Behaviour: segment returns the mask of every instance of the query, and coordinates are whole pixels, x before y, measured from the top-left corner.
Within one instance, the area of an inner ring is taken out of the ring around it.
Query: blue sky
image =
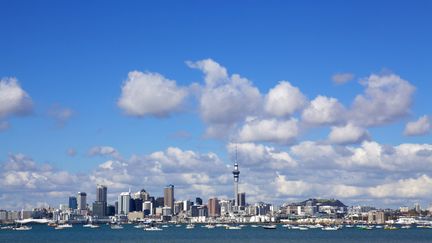
[[[301,128],[303,123],[302,112],[319,95],[335,98],[349,111],[356,96],[364,94],[367,85],[360,84],[359,80],[370,80],[371,75],[397,75],[395,85],[401,84],[398,78],[407,82],[416,91],[404,93],[409,104],[377,124],[355,123],[365,136],[333,147],[362,148],[364,141],[373,142],[383,146],[396,146],[403,144],[430,145],[430,128],[432,77],[430,73],[432,58],[432,35],[430,31],[432,4],[428,1],[289,1],[154,1],[0,1],[2,12],[0,19],[0,77],[3,83],[9,77],[17,78],[19,87],[31,98],[32,105],[25,115],[19,115],[11,108],[0,117],[0,121],[8,126],[0,131],[0,161],[6,164],[13,155],[21,154],[37,164],[51,164],[54,172],[65,171],[73,176],[82,175],[91,177],[109,157],[93,155],[88,151],[97,146],[109,146],[119,152],[122,158],[114,158],[127,164],[133,155],[145,156],[172,147],[202,155],[215,153],[223,163],[230,164],[230,139],[238,139],[247,117],[253,116],[260,121],[267,119],[297,119]],[[247,79],[263,98],[283,79],[298,88],[307,100],[304,106],[288,116],[279,117],[253,112],[229,124],[233,128],[221,136],[210,136],[205,132],[213,123],[204,117],[200,98],[206,88],[204,68],[191,68],[186,61],[197,62],[210,59],[228,71],[228,75],[238,74]],[[118,104],[123,86],[129,81],[128,72],[134,71],[158,73],[167,79],[175,81],[177,88],[187,90],[187,98],[162,118],[149,113],[142,116],[131,115]],[[288,152],[300,165],[308,159],[292,153],[292,148],[306,141],[328,144],[328,136],[332,126],[343,126],[356,120],[353,110],[346,121],[309,126],[285,141],[256,135],[244,139],[240,142],[266,146],[280,152]],[[402,180],[417,179],[423,175],[421,166],[394,176],[388,166],[382,166],[386,179],[375,184],[375,188]],[[306,193],[283,192],[279,184],[280,201],[291,198],[311,196],[325,196],[317,189]],[[417,121],[425,115],[429,129],[425,124],[408,136],[403,134],[407,123]],[[412,197],[392,199],[388,204],[408,203],[407,199],[425,202],[430,200],[421,193]],[[353,77],[342,84],[335,84],[331,77],[338,73],[349,74]],[[353,193],[353,202],[357,197],[376,203],[379,197],[366,193]],[[271,172],[298,180],[282,169],[266,168]],[[229,195],[229,186],[221,187],[212,193],[220,196]],[[256,164],[244,162],[244,166],[252,172],[259,170]],[[368,170],[360,166],[354,170],[360,174]],[[403,99],[403,95],[393,94],[388,98]],[[12,172],[3,168],[3,178]],[[54,187],[43,193],[53,192],[62,187]],[[67,155],[70,149],[77,151],[74,156]],[[63,118],[59,118],[59,113],[71,112]],[[61,196],[51,198],[54,202],[61,201]],[[187,197],[200,190],[183,193]],[[256,196],[262,185],[256,184]],[[195,183],[184,181],[184,187]],[[355,186],[366,188],[361,182]],[[358,179],[363,182],[371,178]],[[306,173],[304,167],[299,173]],[[30,187],[29,191],[39,193]]]

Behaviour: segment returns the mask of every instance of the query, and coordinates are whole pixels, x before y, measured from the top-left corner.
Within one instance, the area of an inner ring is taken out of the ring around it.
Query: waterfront
[[[223,242],[227,243],[232,242],[342,242],[421,242],[431,242],[432,238],[432,229],[417,228],[393,230],[376,229],[370,230],[360,230],[356,228],[344,228],[340,230],[332,231],[325,231],[318,229],[311,229],[306,231],[294,230],[290,230],[279,225],[276,230],[268,230],[258,227],[245,226],[240,230],[228,230],[222,227],[218,227],[210,229],[198,225],[193,229],[187,230],[185,224],[178,227],[171,225],[163,228],[163,231],[145,231],[142,229],[133,228],[134,224],[126,224],[122,230],[112,230],[108,225],[101,225],[101,227],[96,229],[85,228],[80,225],[75,225],[71,228],[62,230],[56,230],[45,225],[37,225],[33,224],[31,230],[25,231],[0,230],[0,242],[194,242]]]

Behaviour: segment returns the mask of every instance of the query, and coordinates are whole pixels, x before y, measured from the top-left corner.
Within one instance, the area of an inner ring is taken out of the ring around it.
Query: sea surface
[[[60,230],[56,230],[45,225],[32,225],[32,230],[24,231],[0,230],[0,242],[10,242],[14,243],[21,242],[221,242],[225,243],[234,242],[294,242],[298,243],[305,242],[335,243],[342,242],[378,242],[382,243],[399,242],[432,242],[432,229],[413,228],[409,229],[389,230],[380,229],[366,230],[361,230],[354,228],[345,228],[335,231],[324,231],[320,229],[310,229],[306,231],[290,230],[279,225],[277,229],[254,228],[247,226],[240,230],[230,230],[220,227],[209,229],[197,225],[194,229],[185,229],[185,225],[178,227],[171,225],[161,231],[145,231],[141,229],[134,228],[133,225],[124,225],[124,229],[114,230],[107,225],[103,225],[99,228],[94,229],[81,227],[83,225],[75,225],[71,228]]]

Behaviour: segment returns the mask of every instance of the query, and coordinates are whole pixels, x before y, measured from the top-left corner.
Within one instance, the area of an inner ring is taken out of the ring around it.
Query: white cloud
[[[0,80],[0,117],[6,117],[12,115],[21,115],[30,113],[32,109],[32,101],[30,97],[20,86],[16,78],[4,78]]]
[[[277,116],[281,117],[291,115],[295,112],[302,109],[307,103],[307,99],[301,92],[297,87],[292,86],[289,82],[285,81],[281,81],[278,85],[271,89],[265,98],[265,111],[271,115]]]
[[[166,78],[160,74],[147,72],[147,73],[137,71],[133,71],[128,73],[128,79],[123,83],[121,95],[117,103],[120,108],[128,115],[141,117],[146,116],[164,117],[175,111],[178,111],[188,93],[186,89],[177,86],[175,81]]]
[[[234,161],[236,156],[239,163],[243,166],[264,168],[273,169],[281,169],[292,168],[297,166],[297,162],[288,153],[283,151],[279,151],[273,147],[265,146],[261,144],[247,143],[238,143],[240,144],[229,143],[227,147],[229,153],[231,158],[232,157]]]
[[[328,138],[331,143],[342,144],[346,144],[359,143],[363,141],[369,139],[369,133],[363,128],[354,125],[350,123],[349,123],[344,126],[333,126],[329,135]]]
[[[215,137],[224,137],[233,129],[238,122],[242,122],[246,116],[260,113],[262,105],[262,98],[258,89],[252,85],[250,81],[235,74],[228,76],[226,69],[211,59],[207,59],[196,62],[188,62],[189,67],[197,68],[204,72],[205,76],[205,86],[201,88],[201,92],[199,98],[200,115],[204,121],[208,126],[207,135]]]
[[[88,154],[91,156],[101,155],[102,156],[111,156],[114,158],[120,159],[121,157],[119,152],[114,148],[110,146],[94,146],[89,150]]]
[[[258,119],[248,120],[240,130],[239,133],[239,140],[242,142],[252,142],[261,141],[274,142],[284,144],[291,143],[295,140],[299,133],[299,129],[296,119],[292,118],[288,120],[282,120],[272,119],[262,120]]]
[[[423,135],[427,134],[431,131],[431,127],[430,120],[428,116],[421,116],[417,121],[409,122],[406,124],[404,132],[404,135],[408,136],[412,136]]]
[[[202,59],[204,60],[196,61],[197,62],[187,61],[186,64],[191,68],[195,68],[200,70],[204,72],[206,85],[210,87],[216,86],[221,83],[226,82],[229,80],[228,74],[226,68],[222,66],[218,63],[211,59]]]
[[[403,179],[393,182],[387,183],[373,187],[368,190],[370,196],[377,198],[396,198],[400,197],[409,198],[418,198],[422,197],[429,196],[430,192],[432,189],[432,178],[426,175],[422,175],[417,178],[413,178]]]
[[[310,124],[319,125],[324,125],[335,124],[339,123],[345,119],[345,108],[339,103],[337,99],[329,97],[322,96],[320,95],[310,102],[309,106],[303,111],[302,116],[302,120]]]
[[[409,114],[410,109],[412,102],[412,96],[415,90],[415,88],[407,81],[394,74],[380,75],[372,74],[361,82],[366,87],[365,94],[357,95],[352,106],[349,118],[355,124],[363,126],[374,126],[389,123],[394,121]]]
[[[332,76],[333,83],[334,82],[336,84],[343,84],[350,81],[354,78],[354,74],[350,73],[337,73]]]

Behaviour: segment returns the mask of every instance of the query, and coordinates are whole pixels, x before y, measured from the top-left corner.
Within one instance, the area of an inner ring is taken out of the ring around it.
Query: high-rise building
[[[174,207],[174,185],[169,185],[164,188],[164,207],[170,207],[173,211]]]
[[[159,207],[163,207],[164,205],[164,197],[157,197],[155,200],[154,206],[155,208]]]
[[[130,192],[124,192],[120,194],[118,198],[118,212],[116,212],[120,215],[127,215],[130,211],[130,198],[131,200]]]
[[[133,194],[133,198],[135,199],[140,198],[138,199],[142,199],[142,201],[149,201],[149,197],[150,197],[149,193],[145,191],[147,190],[143,189],[142,190]]]
[[[93,204],[93,215],[96,216],[101,217],[105,217],[107,214],[107,187],[103,185],[98,184],[96,188],[96,200]]]
[[[143,202],[142,208],[143,208],[144,215],[153,215],[153,205],[151,201],[147,201]]]
[[[216,217],[220,216],[220,209],[221,209],[219,204],[219,200],[216,198],[210,198],[208,202],[208,212],[210,217]]]
[[[203,204],[203,200],[199,197],[196,197],[195,204],[198,205],[202,205]]]
[[[86,210],[87,208],[86,196],[87,196],[85,192],[78,192],[77,201],[77,209],[80,210]]]
[[[237,199],[238,205],[241,209],[245,209],[244,208],[246,205],[246,193],[242,192],[243,193],[238,193],[237,195]]]
[[[77,197],[73,196],[70,196],[69,199],[69,203],[68,205],[70,209],[77,209]]]
[[[96,190],[96,201],[99,202],[107,202],[107,187],[104,185],[99,185],[98,183]]]

